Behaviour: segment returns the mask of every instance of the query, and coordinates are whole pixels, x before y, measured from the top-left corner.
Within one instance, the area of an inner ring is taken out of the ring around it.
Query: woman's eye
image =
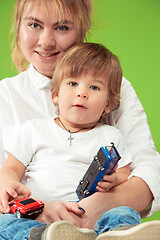
[[[93,85],[94,86],[89,87],[93,90],[100,90],[99,87]]]
[[[60,25],[62,26],[58,26],[57,29],[58,30],[62,31],[66,31],[69,30],[69,27],[65,25]]]
[[[69,85],[74,87],[75,86],[79,85],[75,82],[70,82]]]
[[[29,26],[34,29],[39,29],[40,27],[40,25],[36,23],[30,23]]]

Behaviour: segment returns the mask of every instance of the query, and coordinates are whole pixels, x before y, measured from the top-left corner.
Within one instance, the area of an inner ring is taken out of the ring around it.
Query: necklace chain
[[[72,131],[68,130],[61,120],[60,119],[58,116],[58,120],[66,131],[70,134],[70,137],[67,139],[70,140],[70,147],[72,144],[72,140],[74,140],[74,137],[73,139],[72,134],[77,133],[87,128],[83,128],[76,131]]]
[[[61,124],[66,131],[72,134],[75,133],[77,133],[85,129],[87,128],[83,128],[76,131],[73,131],[73,132],[67,129],[63,123],[58,116],[58,119]]]

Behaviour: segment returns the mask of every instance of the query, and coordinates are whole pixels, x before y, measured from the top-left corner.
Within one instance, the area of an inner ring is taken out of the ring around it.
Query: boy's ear
[[[58,92],[53,92],[52,95],[52,102],[55,104],[53,105],[58,105],[59,101],[59,97]]]
[[[109,100],[101,116],[102,118],[111,111],[109,103]]]
[[[106,114],[110,113],[111,109],[110,110],[110,105],[109,100],[108,102],[104,110],[104,111]]]

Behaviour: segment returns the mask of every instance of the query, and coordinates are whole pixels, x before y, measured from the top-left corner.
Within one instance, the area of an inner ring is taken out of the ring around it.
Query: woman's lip
[[[61,52],[49,53],[44,53],[36,51],[35,51],[38,55],[44,58],[50,58],[59,54]]]

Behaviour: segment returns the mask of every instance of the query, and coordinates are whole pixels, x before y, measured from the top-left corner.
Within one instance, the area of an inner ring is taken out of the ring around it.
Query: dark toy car
[[[18,219],[19,218],[27,218],[29,216],[33,215],[42,211],[44,207],[44,203],[38,200],[36,200],[32,198],[25,198],[21,199],[12,201],[9,205],[10,207],[10,213],[15,213]]]

